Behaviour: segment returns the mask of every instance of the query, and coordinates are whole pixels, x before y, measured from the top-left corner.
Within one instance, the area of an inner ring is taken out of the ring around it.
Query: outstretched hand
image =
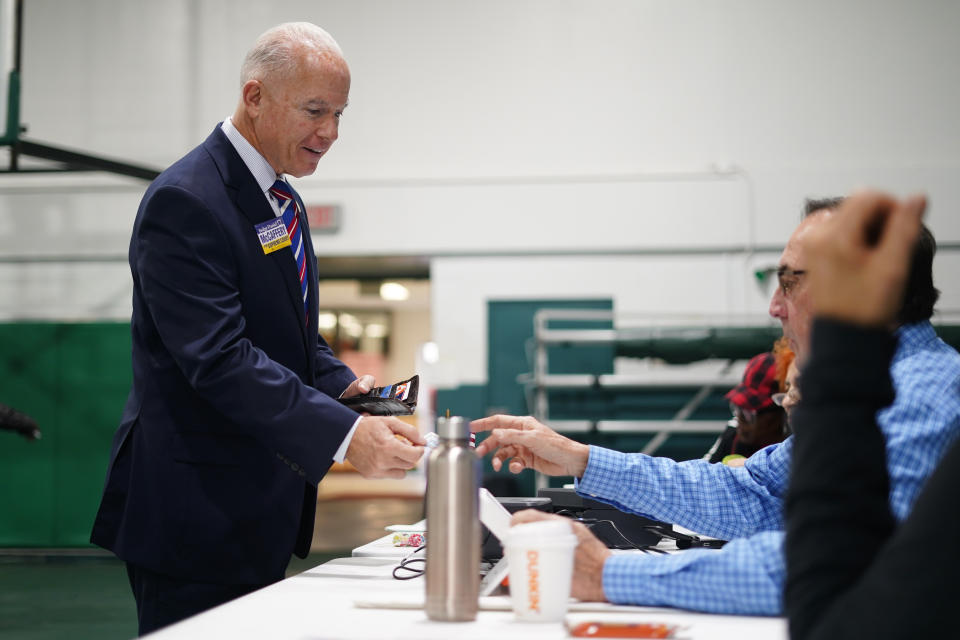
[[[566,475],[581,477],[586,469],[589,456],[589,446],[560,435],[530,416],[522,417],[503,415],[496,415],[471,422],[471,432],[489,431],[490,435],[476,447],[477,455],[482,456],[495,451],[491,464],[496,472],[502,468],[504,461],[508,461],[508,470],[515,474],[529,468],[551,476]]]
[[[384,416],[366,416],[361,419],[347,450],[346,459],[366,478],[402,478],[407,470],[412,469],[423,455],[425,442],[416,428],[394,417]]]
[[[811,296],[814,313],[863,326],[889,326],[902,304],[904,287],[909,271],[912,253],[919,234],[926,201],[923,196],[914,196],[902,201],[882,193],[868,191],[852,195],[844,201],[833,215],[822,224],[815,226],[800,240],[808,259]]]

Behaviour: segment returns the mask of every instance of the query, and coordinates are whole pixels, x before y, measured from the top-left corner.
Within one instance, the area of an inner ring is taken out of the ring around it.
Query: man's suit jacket
[[[276,218],[268,200],[219,126],[206,141],[160,175],[147,190],[137,214],[128,255],[134,282],[132,325],[133,385],[113,444],[104,493],[90,541],[115,552],[122,559],[160,573],[203,582],[259,584],[280,580],[292,552],[305,556],[312,537],[316,487],[358,415],[335,400],[356,376],[336,358],[317,332],[317,267],[305,219],[301,219],[309,284],[309,322],[305,324],[296,263],[290,247],[264,254],[254,225]]]

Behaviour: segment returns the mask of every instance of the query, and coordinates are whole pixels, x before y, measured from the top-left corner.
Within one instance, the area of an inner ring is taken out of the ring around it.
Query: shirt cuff
[[[363,416],[359,416],[345,437],[342,443],[334,455],[333,460],[338,463],[343,463],[345,460],[346,454],[359,423],[363,418]]]
[[[642,595],[646,590],[645,585],[648,572],[646,565],[650,562],[651,556],[644,554],[619,554],[615,553],[606,559],[602,572],[602,586],[605,598],[611,603],[620,604],[640,604],[644,602]]]
[[[623,458],[625,454],[600,447],[590,445],[587,465],[581,478],[575,480],[575,490],[582,495],[586,495],[594,498],[609,492],[609,486],[603,481],[613,479],[617,482],[621,482],[623,477]]]

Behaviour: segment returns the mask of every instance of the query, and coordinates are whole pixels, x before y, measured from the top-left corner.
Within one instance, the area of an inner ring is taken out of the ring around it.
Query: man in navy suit
[[[301,202],[282,176],[309,176],[338,136],[338,124],[348,99],[350,73],[338,45],[325,31],[309,23],[286,23],[263,34],[248,54],[242,68],[242,93],[236,111],[201,144],[158,177],[147,190],[136,217],[128,256],[133,278],[132,351],[133,385],[113,444],[106,484],[90,541],[114,552],[127,563],[142,635],[281,579],[292,552],[304,558],[311,543],[317,485],[333,462],[347,459],[366,477],[400,477],[421,458],[423,440],[415,429],[395,418],[360,416],[336,401],[371,389],[372,376],[355,377],[319,336],[316,263]]]

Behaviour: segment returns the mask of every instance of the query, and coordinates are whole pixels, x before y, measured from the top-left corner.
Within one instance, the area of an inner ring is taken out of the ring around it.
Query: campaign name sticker
[[[291,241],[285,225],[282,218],[278,218],[254,226],[265,255],[286,247],[291,246]]]

